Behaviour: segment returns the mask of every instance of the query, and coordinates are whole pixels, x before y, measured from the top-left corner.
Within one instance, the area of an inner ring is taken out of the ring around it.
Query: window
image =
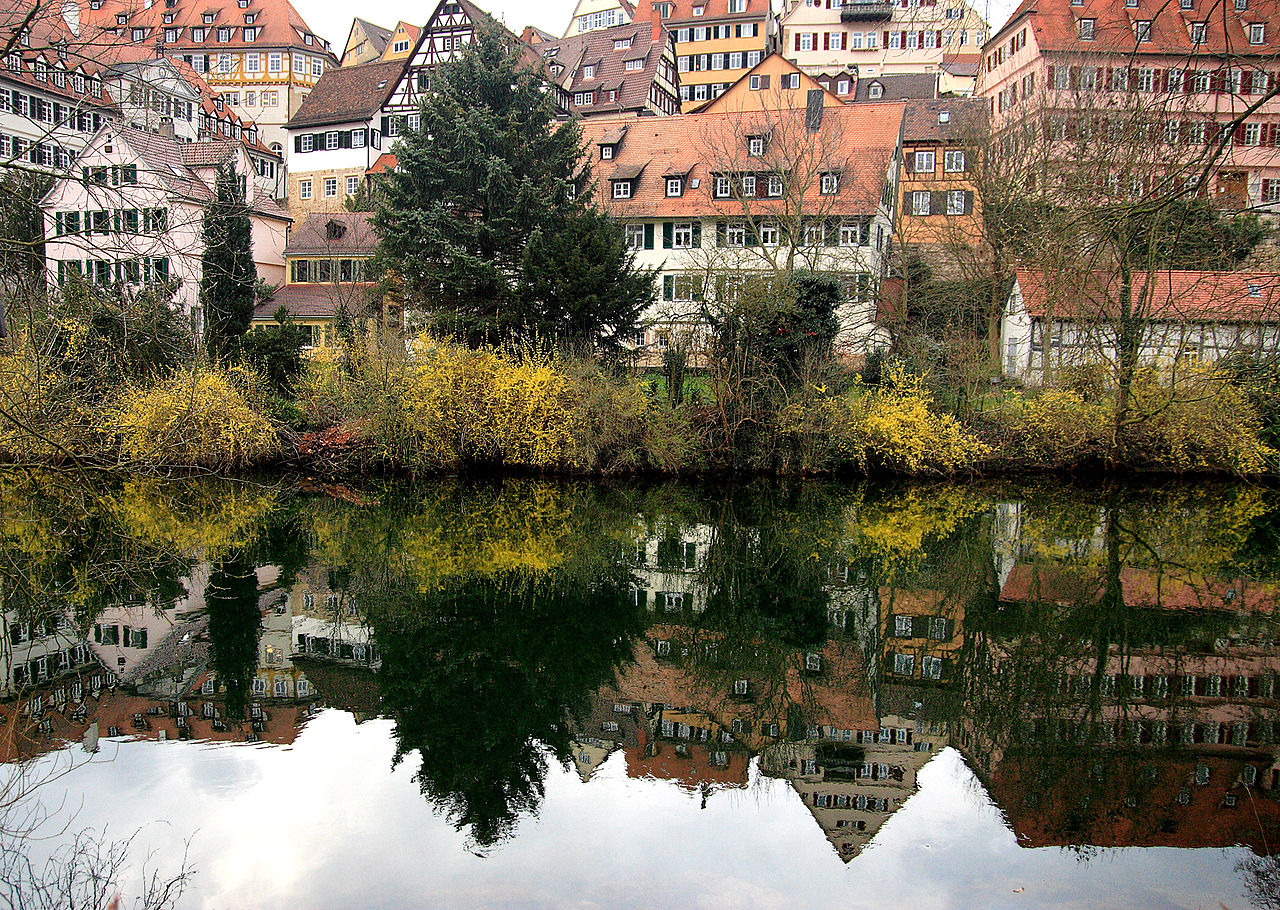
[[[914,672],[914,655],[907,654],[895,653],[893,656],[893,671],[895,675],[906,676],[911,676]]]
[[[684,180],[680,177],[668,177],[666,181],[666,195],[669,197],[682,197]]]
[[[748,154],[754,157],[760,157],[764,155],[766,145],[764,137],[756,136],[748,138]]]
[[[756,197],[756,176],[751,174],[742,176],[742,195],[745,197]]]
[[[761,245],[765,247],[775,247],[779,245],[781,240],[781,232],[779,226],[775,224],[765,224],[760,226],[760,237]]]
[[[356,175],[351,175],[346,178],[346,196],[354,196],[358,193],[359,189],[360,178]]]
[[[781,176],[777,175],[769,175],[767,182],[767,195],[770,197],[780,197],[783,193],[783,181]]]
[[[912,214],[918,216],[926,216],[930,214],[930,193],[926,191],[917,191],[912,193]]]
[[[615,180],[612,185],[612,198],[617,199],[630,199],[632,196],[632,184],[630,180]]]
[[[255,41],[258,31],[257,27],[246,27],[243,30],[244,41],[248,42]]]
[[[1251,90],[1253,94],[1264,94],[1268,89],[1268,74],[1262,70],[1256,70],[1252,73],[1251,82]]]
[[[860,224],[856,223],[842,223],[840,227],[839,245],[843,247],[852,247],[861,244],[862,232]],[[907,619],[909,628],[909,617],[898,617],[898,619]]]
[[[326,150],[337,150],[340,146],[339,132],[335,131],[330,131],[325,134],[325,146]]]
[[[310,179],[301,180],[299,184],[299,197],[303,200],[309,200],[312,196],[312,183]]]
[[[582,71],[582,77],[585,79],[593,79],[595,76],[595,72],[596,68],[594,64],[588,64],[583,66]]]
[[[952,150],[944,152],[944,171],[948,173],[961,173],[965,171],[965,154],[963,150]]]
[[[1193,44],[1203,44],[1206,38],[1207,24],[1203,22],[1190,23],[1190,36]]]
[[[915,172],[933,173],[935,169],[935,152],[931,150],[925,151],[916,151],[914,158],[914,168]]]
[[[643,224],[633,223],[625,225],[624,234],[627,248],[631,250],[640,250],[644,248],[645,244],[645,228]]]
[[[625,61],[625,70],[633,72],[643,69],[644,61],[641,59],[634,59]]]
[[[833,195],[839,192],[840,177],[839,173],[829,172],[821,175],[821,193],[825,195]]]
[[[269,52],[267,57],[269,73],[280,73],[283,67],[283,58],[281,52]]]
[[[1151,28],[1152,24],[1150,20],[1140,20],[1134,23],[1134,27],[1136,40],[1140,43],[1149,43],[1152,38],[1152,33]]]
[[[725,232],[725,246],[731,248],[742,248],[746,246],[746,225],[741,222],[732,222],[726,225]],[[1280,181],[1276,181],[1277,187],[1280,187]]]
[[[695,247],[695,237],[694,224],[691,222],[682,222],[673,224],[672,233],[672,249],[690,249]]]
[[[1095,19],[1080,19],[1078,22],[1078,36],[1080,41],[1094,41]]]
[[[300,136],[299,149],[300,152],[310,152],[314,150],[314,134],[304,134]]]
[[[1265,23],[1251,23],[1249,26],[1249,40],[1251,45],[1260,45],[1265,43]]]

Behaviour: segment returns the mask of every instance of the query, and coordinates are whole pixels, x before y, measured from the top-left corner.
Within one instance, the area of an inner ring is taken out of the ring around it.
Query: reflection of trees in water
[[[209,637],[211,643],[213,668],[225,691],[225,704],[228,717],[234,720],[243,720],[251,684],[258,664],[258,643],[261,632],[262,619],[258,604],[258,589],[255,568],[251,561],[242,556],[232,556],[220,562],[211,573],[206,592]]]
[[[1244,882],[1245,890],[1253,906],[1259,910],[1280,910],[1280,858],[1275,856],[1263,857],[1251,855],[1242,859],[1236,867]]]
[[[451,579],[432,591],[391,584],[374,589],[365,596],[383,660],[379,678],[384,704],[396,720],[397,762],[416,750],[422,759],[418,779],[424,794],[483,849],[509,836],[520,816],[535,813],[542,798],[548,755],[565,764],[570,760],[570,719],[585,712],[589,696],[613,677],[614,668],[631,655],[631,642],[641,624],[628,595],[629,576],[623,567],[603,562],[537,574],[508,572]]]

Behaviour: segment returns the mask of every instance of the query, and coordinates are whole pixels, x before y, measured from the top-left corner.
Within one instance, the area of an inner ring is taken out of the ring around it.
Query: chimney
[[[160,120],[157,132],[163,138],[175,141],[176,137],[173,119],[165,117]]]
[[[665,31],[665,27],[660,17],[655,16],[653,20],[652,40],[654,44],[661,45]]]

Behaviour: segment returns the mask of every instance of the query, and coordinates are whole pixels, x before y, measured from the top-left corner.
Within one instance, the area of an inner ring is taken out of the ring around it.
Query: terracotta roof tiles
[[[1280,323],[1280,273],[1166,270],[1135,278],[1134,298],[1141,301],[1149,319],[1177,322]],[[1026,309],[1033,316],[1045,316],[1052,310],[1055,316],[1088,319],[1108,318],[1114,312],[1118,277],[1100,272],[1078,275],[1053,276],[1039,270],[1018,268],[1016,275]]]
[[[327,70],[287,124],[287,129],[293,129],[369,120],[378,112],[394,90],[408,64],[408,59],[381,61]]]

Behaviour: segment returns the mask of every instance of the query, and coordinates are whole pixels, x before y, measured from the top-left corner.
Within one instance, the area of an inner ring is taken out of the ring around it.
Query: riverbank
[[[246,367],[186,366],[118,383],[92,382],[58,367],[29,362],[21,373],[9,357],[0,412],[0,460],[12,463],[77,463],[137,472],[192,469],[232,474],[273,468],[336,477],[370,474],[424,475],[479,470],[581,475],[764,473],[788,476],[882,474],[910,476],[986,475],[1019,472],[1275,475],[1279,461],[1263,395],[1219,369],[1187,369],[1171,383],[1154,372],[1139,375],[1129,390],[1121,416],[1116,393],[1077,382],[1046,390],[998,389],[960,409],[925,377],[889,367],[874,377],[833,364],[790,379],[723,369],[637,373],[588,359],[472,348],[420,339],[409,353],[352,345],[343,356],[316,356],[284,385]]]

